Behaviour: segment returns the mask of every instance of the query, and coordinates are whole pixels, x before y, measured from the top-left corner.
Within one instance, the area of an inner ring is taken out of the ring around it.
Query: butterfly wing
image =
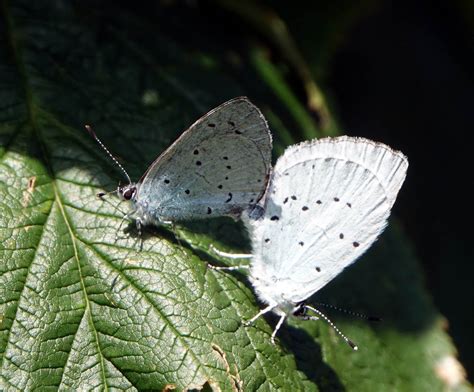
[[[408,162],[405,156],[384,145],[360,138],[340,137],[307,142],[288,148],[276,164],[266,203],[265,213],[262,219],[248,222],[252,236],[253,253],[252,274],[263,294],[263,298],[279,297],[275,301],[287,300],[296,303],[306,299],[325,285],[366,251],[383,231],[399,190],[405,178]]]
[[[271,166],[271,156],[272,142],[267,123],[260,110],[244,97],[240,97],[231,100],[214,109],[199,119],[176,140],[150,167],[141,180],[137,197],[137,203],[146,204],[146,210],[154,219],[174,221],[203,218],[224,215],[239,216],[242,211],[257,203],[265,191]]]

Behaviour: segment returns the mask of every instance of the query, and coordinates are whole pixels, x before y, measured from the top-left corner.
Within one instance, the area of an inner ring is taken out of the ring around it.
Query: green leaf
[[[190,124],[209,109],[234,96],[248,94],[270,117],[277,131],[277,141],[290,142],[292,126],[312,132],[311,117],[303,111],[283,73],[256,56],[253,48],[236,53],[229,62],[224,41],[231,35],[223,24],[209,29],[194,9],[182,6],[155,7],[112,3],[91,4],[61,2],[38,4],[19,1],[3,4],[0,31],[0,390],[63,389],[183,390],[194,389],[233,391],[368,389],[441,390],[443,384],[436,375],[435,364],[455,353],[424,290],[412,252],[403,243],[403,234],[390,230],[369,254],[324,293],[339,299],[338,303],[393,316],[374,329],[368,322],[337,318],[337,325],[361,346],[360,352],[354,353],[323,323],[291,321],[280,333],[280,343],[274,346],[269,339],[274,319],[261,319],[251,328],[241,324],[260,309],[244,275],[220,273],[206,268],[206,262],[219,263],[209,251],[209,245],[235,249],[249,248],[241,226],[227,219],[181,225],[174,232],[162,227],[148,231],[140,240],[132,226],[121,222],[126,208],[112,195],[104,202],[95,197],[97,192],[115,188],[121,174],[83,129],[84,124],[91,124],[104,142],[120,158],[134,179]],[[281,100],[268,90],[269,82],[287,97]],[[369,278],[370,286],[358,279],[359,274]]]

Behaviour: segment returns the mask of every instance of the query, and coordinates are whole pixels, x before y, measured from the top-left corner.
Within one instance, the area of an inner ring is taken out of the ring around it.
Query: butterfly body
[[[299,308],[299,302],[296,302],[290,299],[286,296],[289,282],[291,283],[289,279],[282,278],[274,274],[274,271],[270,271],[265,268],[262,263],[258,263],[253,262],[250,271],[250,281],[258,297],[271,308],[273,312],[280,316],[289,316],[294,314]]]

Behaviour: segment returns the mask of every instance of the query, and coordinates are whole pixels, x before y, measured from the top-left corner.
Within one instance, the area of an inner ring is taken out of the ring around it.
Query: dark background
[[[461,3],[452,2],[441,6],[428,2],[401,2],[385,3],[371,15],[356,24],[333,59],[327,84],[333,93],[344,128],[351,134],[381,139],[408,154],[410,165],[407,179],[394,212],[402,218],[404,229],[408,234],[423,265],[428,287],[439,310],[449,320],[449,332],[453,338],[471,380],[474,373],[474,315],[473,264],[472,229],[469,223],[472,218],[472,145],[468,137],[474,128],[473,105],[474,101],[472,47],[473,43],[472,16],[465,13]]]

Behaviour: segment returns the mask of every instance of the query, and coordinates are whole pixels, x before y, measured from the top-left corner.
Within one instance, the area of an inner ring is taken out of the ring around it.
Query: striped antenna
[[[354,351],[358,351],[358,346],[344,335],[335,325],[330,319],[321,312],[318,310],[310,306],[306,305],[304,305],[304,307],[312,311],[327,322],[343,339]]]
[[[100,140],[95,133],[90,125],[85,125],[85,127],[88,132],[103,149],[118,167],[119,167],[126,177],[130,185],[132,183],[130,177],[127,172],[123,167],[113,155],[105,146]],[[104,196],[104,194],[102,194],[100,197]]]
[[[370,321],[374,321],[378,322],[383,320],[380,317],[376,316],[365,315],[361,313],[356,312],[342,308],[329,304],[316,302],[312,302],[318,306],[320,306],[335,310],[348,315],[353,316]]]

